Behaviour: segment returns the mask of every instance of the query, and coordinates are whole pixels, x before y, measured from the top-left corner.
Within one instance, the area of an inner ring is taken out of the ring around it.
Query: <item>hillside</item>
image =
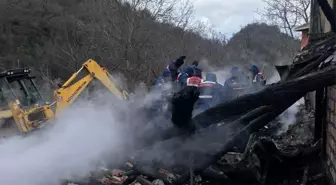
[[[225,48],[226,62],[234,65],[239,65],[246,68],[252,64],[256,64],[262,68],[264,72],[267,76],[271,77],[275,71],[274,65],[280,65],[289,64],[293,59],[294,54],[299,51],[300,45],[299,40],[295,40],[291,37],[281,32],[280,29],[275,26],[270,26],[263,23],[256,23],[247,25],[243,28],[232,37]]]
[[[287,60],[291,58],[292,52],[299,48],[298,42],[292,40],[281,32],[275,27],[271,27],[264,24],[252,24],[247,26],[235,35],[226,43],[213,39],[206,39],[193,31],[180,28],[168,23],[160,23],[146,10],[136,11],[127,4],[122,4],[117,1],[102,1],[80,0],[73,1],[57,0],[31,0],[19,1],[5,0],[1,2],[0,21],[1,28],[0,33],[0,70],[18,67],[31,67],[45,80],[51,81],[56,78],[67,79],[87,58],[92,58],[115,73],[121,73],[127,80],[130,89],[141,81],[151,85],[153,80],[170,61],[181,55],[188,55],[188,64],[194,60],[204,58],[208,60],[211,65],[222,66],[230,64],[271,63],[275,63],[282,60]]]
[[[282,63],[286,61],[291,61],[293,54],[298,51],[299,46],[299,41],[293,39],[289,36],[283,33],[275,26],[269,26],[265,24],[261,23],[261,24],[256,23],[254,24],[249,24],[243,28],[231,38],[227,45],[228,53],[237,54],[232,56],[232,60],[242,63],[250,62],[259,63],[265,62],[274,64],[278,63]],[[239,52],[233,52],[235,51],[241,51]]]

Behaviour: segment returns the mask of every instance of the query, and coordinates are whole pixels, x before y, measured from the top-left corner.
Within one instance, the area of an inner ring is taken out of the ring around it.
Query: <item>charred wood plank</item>
[[[230,139],[228,141],[220,150],[220,151],[212,155],[208,158],[210,160],[206,160],[202,163],[195,164],[195,171],[199,173],[201,173],[204,169],[220,159],[224,154],[234,147],[236,142],[240,140],[241,140],[242,137],[246,135],[246,133],[251,133],[256,131],[265,125],[270,121],[272,120],[280,114],[301,97],[298,93],[297,97],[292,97],[294,98],[290,101],[283,102],[282,104],[278,105],[280,107],[275,107],[271,108],[273,111],[268,112],[250,122],[247,126],[242,129],[237,133]],[[186,179],[189,177],[186,177],[179,179],[181,181],[177,184],[184,182],[182,181]]]
[[[318,68],[319,65],[333,53],[334,52],[327,52],[323,54],[318,57],[318,59],[310,63],[302,69],[295,74],[290,77],[290,79],[296,78],[301,76],[305,74],[307,74],[311,72],[315,69]]]
[[[317,60],[321,55],[321,53],[317,53],[319,54],[313,54],[315,55],[311,56],[307,59],[303,61],[289,65],[278,66],[276,65],[275,67],[282,81],[284,81],[288,79],[294,77],[292,76],[296,74],[304,68],[311,62]]]

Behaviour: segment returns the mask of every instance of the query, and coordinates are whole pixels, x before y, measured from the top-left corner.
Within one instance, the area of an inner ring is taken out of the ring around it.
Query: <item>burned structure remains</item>
[[[191,123],[195,125],[195,132],[191,135],[186,136],[179,132],[174,132],[173,128],[160,133],[161,138],[156,138],[154,142],[145,146],[131,154],[124,166],[113,166],[114,170],[105,169],[92,173],[91,177],[75,184],[134,184],[147,185],[175,184],[179,185],[192,184],[265,185],[291,185],[336,184],[336,50],[336,14],[333,9],[336,5],[336,0],[312,0],[311,14],[311,21],[309,25],[309,42],[295,58],[293,64],[288,66],[276,66],[281,78],[280,82],[269,85],[263,90],[253,94],[247,94],[229,102],[223,103],[211,108],[192,118]],[[314,137],[310,143],[298,144],[281,143],[274,138],[268,126],[276,118],[289,107],[310,92],[315,92],[313,96],[309,95],[310,102],[314,102],[313,108],[315,112]]]

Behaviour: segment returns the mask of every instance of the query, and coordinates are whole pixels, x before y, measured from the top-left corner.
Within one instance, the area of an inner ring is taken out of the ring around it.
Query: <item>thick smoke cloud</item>
[[[118,152],[122,150],[124,134],[121,124],[116,120],[112,110],[106,106],[96,106],[87,102],[83,102],[70,109],[58,119],[53,127],[44,129],[31,134],[25,137],[19,136],[2,140],[0,144],[0,184],[23,185],[40,185],[44,184],[59,185],[62,179],[70,179],[83,177],[96,168],[110,163],[111,158],[116,157]]]

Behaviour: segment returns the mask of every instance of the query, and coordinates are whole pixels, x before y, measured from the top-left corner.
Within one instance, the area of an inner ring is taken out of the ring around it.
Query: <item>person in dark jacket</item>
[[[172,82],[175,82],[177,79],[179,72],[180,67],[184,64],[184,60],[186,59],[186,56],[182,56],[180,57],[173,62],[170,63],[167,67],[167,68],[171,75],[171,78]]]
[[[252,77],[251,81],[252,79],[251,90],[252,88],[252,93],[262,90],[266,84],[266,80],[262,72],[261,73],[259,69],[256,65],[252,65],[249,69],[250,73],[251,72]]]
[[[205,79],[199,86],[200,92],[199,100],[198,101],[201,109],[205,110],[213,106],[214,106],[222,101],[224,94],[224,88],[221,84],[217,83],[217,77],[215,73],[214,73],[208,72]]]
[[[242,73],[240,72],[238,67],[233,67],[231,70],[231,77],[226,80],[224,84],[225,98],[225,101],[230,101],[237,97],[245,92],[245,86],[244,88],[245,83],[242,76]]]
[[[171,120],[174,125],[182,131],[188,133],[192,133],[195,129],[195,128],[191,121],[192,121],[192,115],[194,107],[195,102],[198,100],[200,92],[199,91],[198,87],[202,80],[198,77],[194,76],[187,79],[187,86],[186,86],[181,90],[175,93],[174,94],[172,98],[172,116]]]

